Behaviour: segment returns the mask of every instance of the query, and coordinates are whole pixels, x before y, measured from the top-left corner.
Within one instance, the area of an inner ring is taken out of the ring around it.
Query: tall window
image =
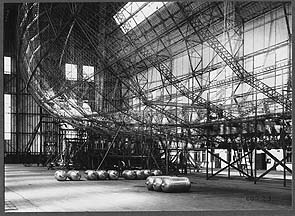
[[[11,95],[7,94],[4,94],[4,139],[7,140],[11,140]]]
[[[291,163],[292,161],[292,152],[290,151],[288,152],[286,152],[286,157],[287,155],[286,161],[287,163]]]
[[[206,162],[206,151],[203,150],[202,153],[202,162]]]
[[[94,81],[94,67],[92,66],[83,66],[83,79],[87,79],[89,78],[88,82],[89,81]]]
[[[5,55],[4,60],[4,74],[11,74],[11,57],[6,57]]]
[[[291,147],[287,147],[286,152],[286,161],[287,163],[291,163],[292,161],[292,148]]]
[[[66,79],[71,80],[77,80],[77,65],[73,64],[65,64],[65,69]]]

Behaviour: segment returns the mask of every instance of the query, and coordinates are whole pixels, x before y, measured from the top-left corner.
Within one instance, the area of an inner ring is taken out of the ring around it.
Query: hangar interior
[[[4,24],[4,54],[3,65],[5,192],[8,198],[5,207],[9,211],[26,211],[26,207],[13,194],[13,190],[23,189],[32,181],[39,181],[41,187],[42,180],[61,190],[63,186],[71,194],[75,187],[91,191],[91,187],[104,191],[110,187],[117,188],[120,182],[102,183],[102,188],[96,183],[87,181],[88,185],[83,182],[66,184],[54,181],[53,174],[55,170],[124,170],[159,170],[165,175],[186,176],[191,179],[192,186],[189,195],[181,193],[183,209],[175,205],[179,198],[171,196],[171,204],[162,203],[162,209],[154,203],[142,209],[134,206],[115,207],[105,203],[101,209],[85,204],[89,210],[163,210],[176,209],[199,210],[194,204],[195,196],[203,188],[207,195],[232,190],[224,187],[213,181],[218,179],[222,184],[245,188],[239,192],[243,199],[254,192],[245,191],[258,187],[267,194],[259,196],[244,205],[211,207],[210,200],[201,204],[203,209],[243,208],[248,209],[291,208],[292,165],[295,161],[292,152],[292,18],[291,2],[221,1],[180,1],[168,2],[24,3],[5,3],[3,16]],[[29,210],[60,211],[83,209],[74,206],[82,203],[73,201],[69,207],[43,206],[35,200]],[[130,197],[135,203],[141,191],[134,184],[145,184],[138,180],[131,182],[123,180],[122,186],[135,188]],[[160,204],[163,197],[158,194],[149,196]],[[57,199],[52,193],[44,191],[43,198]],[[15,186],[22,181],[16,175],[23,175],[24,185]],[[24,192],[28,200],[30,190]],[[219,199],[230,199],[229,195]]]

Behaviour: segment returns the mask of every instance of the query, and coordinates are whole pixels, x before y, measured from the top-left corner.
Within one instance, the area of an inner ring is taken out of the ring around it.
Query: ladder
[[[245,168],[247,174],[253,176],[252,158],[252,154],[248,152],[250,151],[246,150],[242,150],[242,151],[244,155],[248,154],[248,155],[244,157],[244,161],[245,167],[242,168]]]
[[[243,171],[243,172],[248,174],[249,176],[253,176],[252,161],[252,154],[247,150],[241,149],[237,149],[239,150],[234,150],[234,156],[236,159],[236,161],[238,157],[239,158],[241,159],[236,162],[237,163],[237,167]],[[239,173],[240,176],[244,176],[246,175],[240,172]]]

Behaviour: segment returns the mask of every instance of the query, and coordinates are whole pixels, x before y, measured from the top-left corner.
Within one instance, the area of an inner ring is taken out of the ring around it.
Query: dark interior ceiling
[[[14,56],[17,54],[14,52],[16,48],[16,31],[17,13],[19,4],[17,3],[7,3],[5,4],[4,5],[4,55],[13,56]]]
[[[16,30],[17,23],[18,7],[22,4],[18,3],[5,3],[4,6],[4,55],[11,56],[15,56],[16,54],[16,42],[17,28]],[[114,2],[110,3],[106,2],[105,3],[103,3],[107,5],[107,10],[106,18],[112,18],[114,14],[124,6],[127,2]],[[93,5],[93,8],[97,8],[97,2],[92,2],[94,3],[87,3],[88,7],[92,5]],[[47,4],[52,4],[53,8],[55,4],[62,4],[60,3],[44,3],[44,5]],[[67,5],[72,4],[70,3],[61,3]],[[101,1],[100,4],[102,3]]]

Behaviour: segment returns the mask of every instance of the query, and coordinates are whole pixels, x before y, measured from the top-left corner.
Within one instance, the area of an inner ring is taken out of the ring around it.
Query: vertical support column
[[[207,181],[209,178],[209,155],[208,148],[209,150],[209,145],[211,145],[209,141],[209,130],[210,129],[206,128],[207,141],[206,148],[206,171]],[[208,103],[208,106],[206,106],[207,110],[207,122],[209,122],[210,116],[210,108]],[[207,101],[209,102],[209,97],[210,89],[208,94],[207,92]],[[212,166],[212,156],[211,154],[211,168]],[[210,79],[210,72],[209,74],[209,81]],[[212,147],[211,150],[212,152]],[[212,173],[213,175],[213,172]]]
[[[286,148],[284,144],[283,149],[283,156],[284,160],[283,161],[284,166],[283,169],[284,167],[283,173],[283,177],[284,181],[283,182],[283,186],[286,187],[286,168],[285,170],[286,162]]]
[[[256,184],[257,180],[257,161],[256,157],[257,153],[257,95],[258,91],[256,89],[255,91],[255,116],[254,135],[255,133],[254,138],[255,151],[254,156],[254,184]]]
[[[77,66],[77,82],[81,82],[83,78],[83,67],[80,62],[84,62],[80,60],[81,58],[81,56],[78,56],[78,58],[76,62],[78,63]],[[79,94],[76,96],[78,96],[77,100],[77,104],[80,106],[84,105],[83,104],[83,95],[84,87],[86,83],[81,84],[83,85],[78,86],[79,90],[78,89]]]
[[[282,146],[283,150],[283,165],[284,163],[283,172],[283,186],[286,187],[286,168],[285,170],[286,162],[286,151],[285,134],[285,108],[283,105],[283,111],[282,109],[283,116],[282,123],[283,127],[280,133],[280,138],[282,142],[281,143],[278,141]],[[282,88],[282,93],[284,96],[284,91]]]
[[[16,57],[14,61],[12,58],[12,64],[14,64],[14,67],[13,65],[12,69],[15,74],[16,80],[16,85],[15,108],[15,123],[16,121],[15,130],[15,137],[16,135],[15,142],[16,160],[18,160],[19,156],[20,136],[21,125],[20,112],[20,67],[21,59],[19,59],[19,57],[21,53],[21,46],[22,40],[19,39],[21,35],[21,29],[17,28],[16,31],[16,51]],[[21,6],[19,6],[18,9],[18,13],[20,12]]]
[[[253,145],[255,145],[254,154],[254,161],[253,159],[254,165],[254,184],[256,184],[257,172],[256,165],[257,163],[256,162],[257,148],[256,143]]]
[[[16,60],[15,68],[16,78],[16,93],[15,102],[16,122],[15,128],[16,136],[15,150],[17,161],[19,157],[20,135],[21,123],[20,114],[20,103],[21,105],[20,96],[20,81],[21,83],[20,74],[20,66],[19,68],[20,62],[21,60],[17,57],[20,55],[17,55]]]
[[[178,172],[180,167],[179,166],[179,157],[180,159],[179,154],[179,141],[177,136],[176,141],[176,158],[177,164],[176,162],[177,166],[177,170]]]
[[[209,162],[208,159],[209,154],[208,151],[208,147],[209,143],[207,140],[206,151],[206,178],[208,181],[209,177],[209,172],[208,174],[209,170],[209,166],[208,168],[209,163],[208,165]]]
[[[211,150],[212,154],[210,154],[211,162],[211,176],[213,176],[213,170],[214,172],[213,168],[213,164],[215,159],[214,154],[215,156],[215,150],[214,147],[213,149],[211,145]]]
[[[291,82],[291,76],[292,70],[291,66],[292,62],[291,55],[292,57],[292,37],[290,25],[288,18],[288,15],[287,8],[286,8],[288,3],[285,3],[283,7],[284,11],[286,26],[288,34],[288,41],[289,39],[288,48],[288,71],[289,75],[288,75],[287,92],[287,99],[290,99],[292,91],[292,89],[291,91],[292,86],[290,82]]]
[[[228,164],[232,163],[231,162],[231,143],[230,146],[227,150],[228,151],[227,154],[228,160]],[[228,166],[228,177],[230,180],[230,166]],[[226,141],[228,145],[229,143],[227,142],[227,138]]]
[[[40,159],[41,162],[41,159],[43,151],[43,127],[42,118],[43,118],[42,114],[43,116],[42,111],[42,107],[40,106],[39,116],[40,120],[40,144],[39,149],[40,147],[39,151]]]
[[[295,114],[295,95],[293,92],[292,95],[292,132],[292,209],[295,210],[295,168],[295,133],[294,128],[295,130],[295,122],[294,118]],[[295,74],[293,69],[292,76],[292,82],[294,85],[295,81]],[[292,11],[295,11],[295,5],[293,2],[292,5]],[[292,19],[292,23],[295,23],[295,17],[293,14]],[[293,38],[292,36],[292,44],[294,44],[295,40],[294,36]]]
[[[189,158],[187,157],[189,157],[188,146],[188,133],[185,135],[187,136],[185,141],[185,145],[183,153],[184,153],[184,174],[187,175],[187,167],[188,169],[187,164]]]
[[[1,181],[0,194],[1,206],[3,206],[1,209],[4,208],[4,200],[5,200],[4,193],[4,168],[3,163],[4,165],[4,157],[2,157],[1,156],[0,163]],[[1,15],[0,18],[0,41],[4,41],[3,38],[4,21],[3,17],[5,17]],[[0,107],[4,107],[3,94],[4,96],[3,88],[1,87],[0,90],[0,96],[1,94],[0,101]],[[0,49],[0,54],[1,58],[0,61],[0,65],[1,69],[3,69],[4,62],[3,53],[3,49]],[[0,121],[3,126],[4,124],[4,109],[0,109]],[[1,70],[0,71],[0,86],[1,86],[3,86],[4,72],[5,71]],[[3,141],[4,139],[4,128],[2,125],[0,128],[0,140]],[[2,1],[0,4],[0,14],[4,14],[4,4]],[[0,152],[2,152],[4,156],[4,144],[0,145]]]
[[[206,128],[207,141],[206,148],[206,177],[208,181],[209,177],[209,172],[208,174],[209,170],[209,162],[208,158],[209,154],[208,155],[209,144],[210,146],[209,141],[209,130],[210,129]],[[207,122],[209,121],[210,115],[210,110],[208,105],[207,107]],[[207,93],[207,101],[209,101],[209,93]],[[210,81],[210,77],[209,75],[209,79]],[[210,76],[210,73],[209,74]]]
[[[103,108],[103,102],[104,82],[104,71],[99,73],[96,72],[100,71],[103,67],[98,61],[96,65],[94,73],[95,73],[94,79],[96,91],[95,92],[95,110],[102,110]],[[99,12],[97,13],[101,14],[100,19],[98,23],[100,32],[102,38],[100,39],[105,40],[105,23],[104,14],[103,14],[105,10],[104,9],[104,4],[102,4],[100,8],[99,6]],[[104,58],[105,56],[105,49],[104,44],[106,43],[102,43],[103,45],[99,47],[101,53]]]
[[[169,173],[169,161],[170,155],[168,141],[166,138],[166,144],[165,153],[165,157],[166,165],[165,163],[166,167],[164,168],[166,168],[165,172],[167,176]]]

